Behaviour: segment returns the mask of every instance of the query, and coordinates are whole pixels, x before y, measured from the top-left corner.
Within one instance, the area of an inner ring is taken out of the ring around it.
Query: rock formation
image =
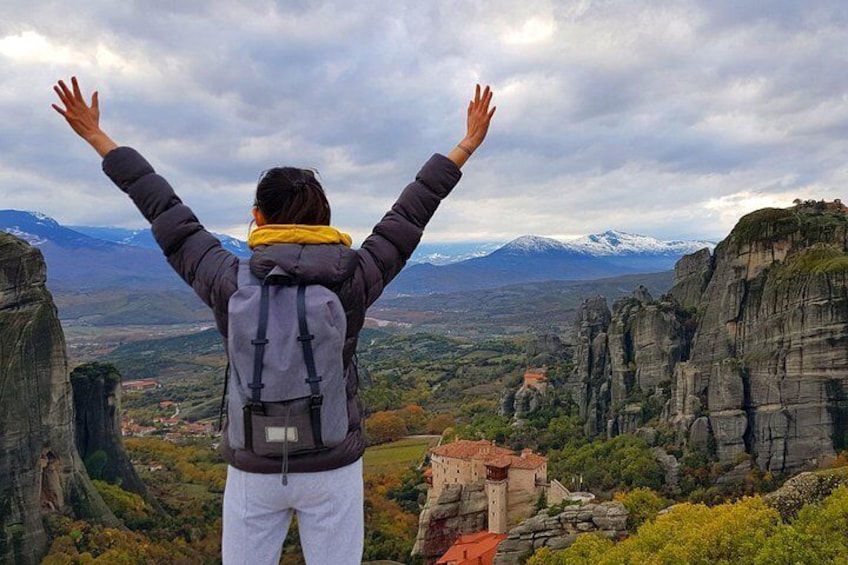
[[[537,388],[527,387],[522,387],[514,394],[513,407],[513,413],[516,418],[521,418],[526,416],[539,408],[541,404],[544,393]]]
[[[446,552],[459,535],[486,530],[488,515],[488,500],[482,483],[465,485],[447,485],[436,500],[429,499],[419,517],[419,530],[412,554],[421,556],[426,563],[433,563]]]
[[[124,489],[149,499],[145,485],[138,476],[124,449],[121,437],[120,408],[121,396],[120,375],[114,367],[107,364],[93,363],[78,367],[71,373],[75,413],[76,442],[79,453],[85,464],[90,477],[119,485]]]
[[[77,516],[104,521],[112,525],[119,524],[91,484],[75,446],[71,389],[66,362],[64,338],[51,296],[45,287],[46,269],[41,253],[24,242],[4,233],[0,233],[0,562],[21,565],[39,563],[48,549],[48,538],[43,526],[43,517],[51,513],[71,511]]]
[[[567,349],[565,345],[556,334],[545,333],[537,335],[527,343],[525,350],[529,366],[539,366],[550,365],[565,357],[567,353]]]
[[[594,436],[604,429],[604,418],[608,409],[610,395],[609,386],[609,367],[607,333],[612,315],[603,296],[587,299],[581,306],[575,320],[574,372],[567,386],[580,410],[579,415],[586,420],[584,431],[588,436]]]
[[[621,502],[605,502],[600,504],[591,503],[587,504],[568,506],[559,514],[551,516],[544,510],[510,530],[506,539],[500,543],[494,561],[494,565],[519,565],[530,554],[542,547],[548,547],[552,549],[563,549],[571,545],[580,534],[593,532],[612,538],[617,538],[627,533],[627,521],[629,513]]]
[[[640,289],[632,298],[617,301],[610,313],[602,298],[586,301],[577,316],[574,344],[576,366],[568,384],[576,390],[588,434],[630,432],[656,417],[675,428],[682,443],[709,453],[722,463],[733,463],[742,453],[753,457],[761,469],[786,475],[801,471],[845,448],[848,423],[848,214],[840,206],[798,206],[788,209],[766,209],[744,216],[711,257],[707,249],[685,257],[678,262],[671,294],[655,302]]]
[[[803,506],[820,502],[832,493],[838,487],[848,485],[848,468],[843,467],[834,469],[815,472],[804,472],[790,479],[779,489],[764,496],[766,503],[777,510],[783,519],[788,521],[796,517]]]

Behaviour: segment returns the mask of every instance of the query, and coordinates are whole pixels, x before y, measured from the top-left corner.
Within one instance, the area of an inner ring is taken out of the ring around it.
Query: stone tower
[[[502,534],[508,532],[508,475],[509,463],[502,463],[496,461],[486,464],[486,491],[488,503],[488,531],[497,534]]]

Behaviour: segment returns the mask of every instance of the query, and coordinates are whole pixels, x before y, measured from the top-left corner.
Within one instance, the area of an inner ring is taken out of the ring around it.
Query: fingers
[[[468,114],[470,118],[473,115],[482,118],[491,119],[495,109],[490,110],[489,107],[493,97],[493,91],[488,85],[481,91],[481,85],[477,84],[475,91],[475,99],[469,103]]]
[[[59,80],[58,85],[61,89],[64,94],[65,98],[69,100],[73,98],[73,94],[64,82],[65,81]]]
[[[82,100],[82,94],[78,84],[77,78],[73,75],[71,79],[72,84],[74,97],[77,99]]]
[[[94,111],[98,111],[99,113],[99,93],[98,91],[94,91],[92,95],[91,102],[91,107]]]
[[[68,102],[67,98],[59,87],[60,86],[54,86],[53,88],[60,100],[66,107],[68,106]]]
[[[50,105],[62,116],[67,118],[67,113],[66,111],[55,104]]]
[[[53,87],[55,92],[56,92],[62,102],[67,106],[71,98],[71,96],[63,82],[59,80],[59,83]]]

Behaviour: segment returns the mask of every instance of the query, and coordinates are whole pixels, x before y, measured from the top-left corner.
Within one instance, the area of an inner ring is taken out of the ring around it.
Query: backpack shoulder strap
[[[309,333],[306,309],[306,286],[302,284],[297,287],[297,311],[299,331],[298,339],[302,346],[305,364],[307,369],[308,377],[306,381],[310,386],[310,414],[314,441],[317,446],[323,446],[323,442],[321,426],[321,407],[323,403],[323,396],[320,391],[320,383],[322,379],[317,373],[314,358],[312,344],[315,336]]]
[[[261,288],[259,318],[256,336],[251,342],[254,347],[254,370],[252,382],[248,385],[252,392],[251,399],[254,409],[261,404],[261,391],[264,386],[262,379],[263,364],[265,347],[269,342],[267,338],[267,332],[269,313],[269,286],[262,283]]]

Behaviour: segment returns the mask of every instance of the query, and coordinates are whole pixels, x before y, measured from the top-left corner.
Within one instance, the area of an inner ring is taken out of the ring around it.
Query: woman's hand
[[[476,84],[475,98],[469,104],[467,115],[467,134],[462,144],[467,144],[469,149],[474,150],[480,146],[486,137],[491,119],[496,110],[496,107],[489,108],[492,99],[493,93],[487,84],[481,96],[481,86]]]
[[[469,103],[467,114],[467,133],[461,142],[448,154],[448,158],[452,160],[460,168],[483,142],[487,134],[491,120],[497,107],[490,107],[493,95],[492,89],[487,85],[481,94],[481,86],[477,84],[474,98]]]
[[[85,101],[78,84],[76,77],[71,77],[72,90],[61,80],[53,88],[65,108],[53,103],[52,107],[64,117],[72,129],[87,142],[103,157],[118,145],[100,129],[99,122],[100,115],[98,95],[96,91],[92,94],[90,107]]]

